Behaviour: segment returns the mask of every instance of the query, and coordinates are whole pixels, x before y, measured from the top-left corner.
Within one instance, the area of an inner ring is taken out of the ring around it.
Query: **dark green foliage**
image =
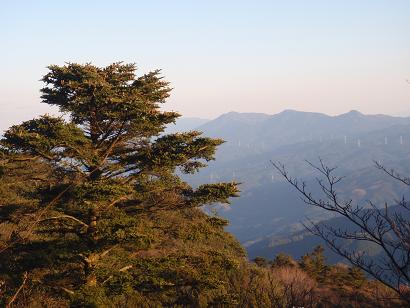
[[[43,79],[46,85],[41,91],[43,102],[58,107],[65,117],[43,116],[12,127],[6,132],[0,142],[0,215],[3,231],[7,228],[11,231],[1,234],[1,256],[0,275],[7,285],[6,301],[16,290],[23,274],[27,272],[31,290],[40,293],[71,298],[73,304],[81,306],[97,306],[127,298],[137,301],[177,304],[196,304],[202,295],[209,302],[215,289],[222,293],[229,272],[238,267],[243,260],[243,250],[222,229],[226,222],[216,217],[209,217],[198,210],[200,206],[217,202],[228,203],[230,198],[239,195],[236,183],[205,184],[194,189],[178,177],[174,172],[194,173],[214,159],[215,149],[223,140],[204,137],[197,131],[160,136],[165,127],[179,117],[178,113],[161,111],[160,106],[170,94],[170,86],[156,71],[137,77],[135,65],[118,63],[102,68],[87,64],[83,65],[70,63],[64,66],[51,66]]]
[[[267,267],[268,265],[268,260],[264,259],[266,258],[260,257],[259,256],[257,257],[252,261],[259,267]]]
[[[326,260],[323,254],[324,250],[323,246],[318,246],[314,248],[313,253],[308,253],[302,257],[299,263],[301,268],[308,272],[310,276],[319,281],[320,283],[324,278],[328,269],[326,265]]]
[[[271,263],[270,261],[271,266],[274,267],[291,267],[295,266],[296,263],[291,256],[287,255],[283,253],[279,253]]]

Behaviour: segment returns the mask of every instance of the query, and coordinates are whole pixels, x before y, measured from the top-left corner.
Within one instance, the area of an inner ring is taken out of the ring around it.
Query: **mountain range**
[[[190,121],[190,128],[201,131],[207,136],[223,138],[226,142],[217,152],[216,160],[198,174],[185,177],[193,186],[205,182],[236,181],[241,183],[241,197],[234,199],[230,207],[218,207],[218,214],[230,220],[228,229],[246,246],[250,257],[260,254],[271,258],[283,243],[290,243],[289,239],[296,237],[305,231],[301,223],[307,217],[314,220],[334,219],[330,214],[308,206],[301,201],[299,196],[274,169],[270,161],[280,161],[285,165],[290,174],[306,181],[308,187],[316,196],[321,196],[316,183],[317,173],[305,162],[307,160],[317,164],[319,156],[328,166],[337,166],[336,174],[346,177],[338,188],[341,196],[364,205],[368,199],[382,206],[385,202],[392,204],[403,196],[409,195],[405,186],[396,182],[375,168],[375,160],[390,168],[394,168],[410,175],[410,118],[384,115],[365,115],[357,111],[352,111],[336,116],[331,116],[319,113],[304,112],[286,110],[275,115],[231,112],[209,121]],[[299,250],[288,249],[292,255],[311,248],[308,240],[304,241]],[[179,131],[178,122],[173,131]],[[313,241],[319,240],[309,237]]]

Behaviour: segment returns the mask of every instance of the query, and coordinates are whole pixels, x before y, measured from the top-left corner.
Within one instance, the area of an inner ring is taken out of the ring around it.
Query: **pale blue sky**
[[[49,110],[39,99],[40,80],[48,64],[62,64],[66,61],[77,62],[91,61],[100,66],[116,61],[136,62],[143,72],[160,67],[165,76],[172,84],[174,91],[167,108],[181,112],[185,116],[212,118],[227,111],[275,113],[288,108],[337,114],[353,109],[368,113],[410,114],[410,86],[404,81],[410,78],[410,0],[358,0],[206,1],[32,1],[0,0],[0,130]]]

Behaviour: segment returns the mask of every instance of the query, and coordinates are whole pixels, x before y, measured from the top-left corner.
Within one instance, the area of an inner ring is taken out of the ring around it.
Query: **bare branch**
[[[24,287],[28,278],[28,273],[26,272],[24,272],[23,276],[23,280],[20,286],[15,293],[12,298],[8,302],[6,307],[9,308],[11,307],[13,302],[16,300],[18,295]]]
[[[41,222],[49,220],[65,219],[69,219],[75,221],[80,224],[86,227],[88,227],[88,225],[82,221],[72,216],[68,215],[63,215],[59,216],[49,217],[41,220],[38,222]]]
[[[410,303],[410,295],[407,290],[410,285],[410,222],[408,218],[397,212],[391,212],[386,203],[383,209],[378,208],[374,203],[368,200],[368,208],[353,204],[353,200],[341,200],[338,195],[336,187],[344,178],[333,175],[336,167],[328,167],[320,157],[318,166],[308,161],[306,162],[323,177],[315,179],[326,199],[314,197],[307,189],[306,183],[290,176],[284,165],[279,162],[270,161],[273,166],[300,194],[305,203],[337,214],[345,218],[355,229],[349,229],[335,228],[324,223],[315,223],[309,220],[304,226],[312,233],[322,238],[332,250],[369,274],[379,281],[397,292],[402,298]],[[382,249],[382,258],[372,258],[364,251],[350,250],[343,244],[343,240],[354,240],[368,242]],[[391,177],[405,184],[410,186],[410,178],[405,177],[393,170],[389,170],[376,161],[377,168],[383,171]],[[403,199],[399,203],[402,209],[410,210],[409,204]]]

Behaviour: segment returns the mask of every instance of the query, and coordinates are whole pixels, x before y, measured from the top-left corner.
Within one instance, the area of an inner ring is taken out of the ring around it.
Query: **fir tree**
[[[175,174],[177,169],[184,173],[195,173],[214,157],[215,149],[224,141],[205,137],[196,131],[163,135],[164,128],[177,119],[179,114],[159,109],[172,90],[157,70],[137,78],[135,64],[115,63],[106,67],[69,63],[64,66],[51,65],[43,80],[46,86],[41,90],[43,103],[60,108],[62,117],[45,115],[12,127],[6,131],[1,141],[0,189],[1,219],[14,227],[12,234],[2,242],[0,271],[7,274],[8,281],[20,282],[25,272],[43,288],[73,294],[111,288],[111,292],[123,293],[125,288],[137,288],[137,272],[133,272],[139,252],[152,247],[155,235],[145,231],[155,229],[155,215],[164,211],[179,213],[215,202],[228,203],[230,197],[237,196],[238,190],[236,183],[205,184],[194,189]],[[139,290],[149,286],[145,280],[138,285]]]
[[[271,266],[272,268],[277,267],[291,267],[295,266],[296,263],[291,256],[284,253],[278,253],[275,257],[275,259],[271,262]]]
[[[325,279],[328,268],[326,264],[326,259],[324,255],[323,256],[324,248],[320,245],[315,247],[312,253],[309,253],[303,256],[302,257],[299,263],[302,269],[309,273],[310,277],[311,276],[320,282],[321,282]]]

